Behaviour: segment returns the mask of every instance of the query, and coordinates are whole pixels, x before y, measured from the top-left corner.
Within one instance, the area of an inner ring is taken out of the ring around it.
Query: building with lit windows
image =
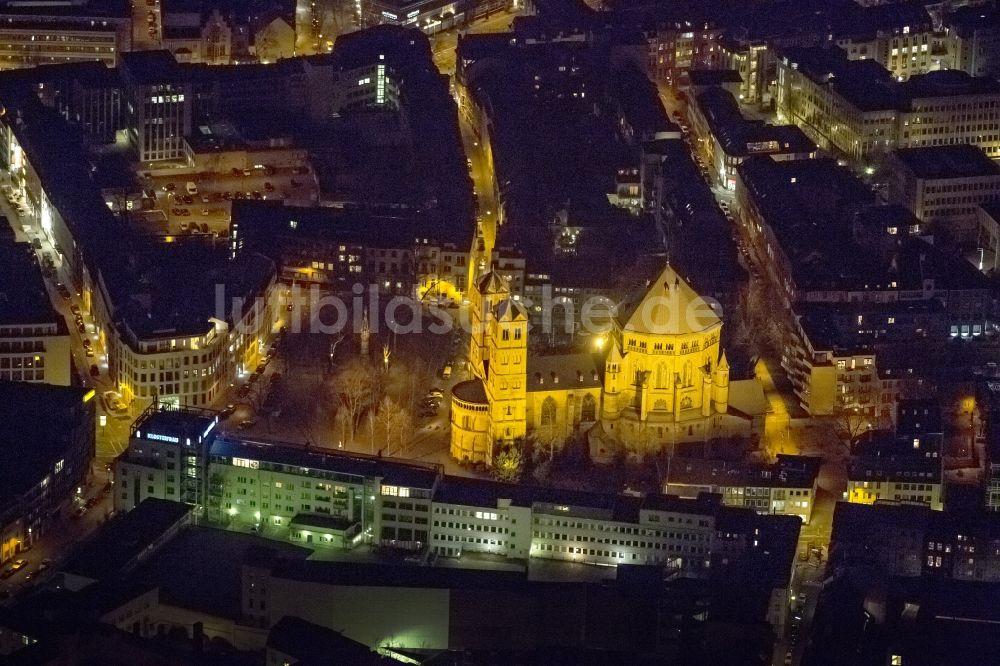
[[[890,155],[887,167],[889,176],[888,198],[909,208],[939,243],[950,243],[967,246],[976,243],[979,239],[977,216],[980,204],[1000,198],[1000,167],[975,146],[966,144],[956,145],[901,149]]]
[[[444,475],[438,465],[326,450],[305,450],[278,442],[250,440],[216,432],[217,417],[211,412],[189,409],[149,409],[134,425],[129,447],[115,462],[115,507],[128,512],[149,497],[186,503],[213,525],[240,531],[252,528],[264,537],[319,547],[349,550],[360,544],[372,544],[457,558],[469,553],[489,553],[513,560],[535,558],[603,564],[660,564],[692,576],[707,572],[713,557],[725,557],[729,547],[716,534],[720,512],[742,510],[722,505],[714,496],[700,493],[689,499],[652,495],[643,498],[607,495],[510,484]]]
[[[667,20],[659,23],[654,31],[650,31],[646,37],[648,48],[648,70],[656,81],[677,87],[687,82],[687,72],[692,69],[711,69],[717,67],[722,63],[723,53],[720,42],[724,38],[725,30],[711,22],[697,22],[693,25],[685,20]]]
[[[735,98],[722,87],[710,87],[693,96],[688,108],[688,116],[695,142],[694,147],[708,165],[710,175],[713,181],[730,190],[735,190],[736,168],[747,156],[759,154],[772,155],[776,159],[807,159],[815,157],[816,147],[801,130],[793,125],[776,126],[746,119],[742,114]]]
[[[702,493],[718,494],[724,506],[745,507],[762,514],[798,516],[804,524],[809,524],[816,499],[817,483],[821,459],[815,457],[779,454],[776,462],[771,464],[742,463],[708,459],[672,457],[664,474],[663,485],[665,494],[694,499]]]
[[[1000,84],[988,77],[974,77],[960,70],[941,70],[911,76],[904,82],[897,82],[890,72],[873,60],[849,60],[840,48],[786,48],[781,52],[777,65],[776,106],[779,118],[796,124],[823,148],[836,150],[856,160],[869,160],[899,148],[945,146],[968,143],[979,147],[991,158],[1000,156]]]
[[[848,469],[847,487],[843,499],[855,503],[871,504],[882,499],[910,503],[923,503],[938,511],[944,509],[944,470],[943,466],[944,438],[939,404],[932,400],[898,400],[896,407],[895,430],[868,431],[861,434],[852,444],[852,457]]]
[[[966,261],[918,237],[922,224],[899,205],[877,206],[870,188],[831,159],[780,161],[757,156],[746,159],[737,170],[736,207],[740,231],[790,309],[802,303],[831,304],[858,318],[856,332],[844,346],[871,345],[876,328],[866,328],[866,310],[899,308],[906,321],[915,322],[908,308],[921,302],[937,301],[946,317],[945,335],[976,338],[992,328],[993,315],[988,286],[981,272]],[[930,331],[914,330],[913,334],[930,335]],[[895,317],[892,312],[884,311],[885,317]]]
[[[89,61],[97,61],[109,67],[116,66],[121,53],[131,50],[131,20],[128,1],[120,0],[85,0],[81,2],[20,2],[9,0],[0,3],[0,69],[25,68],[40,65]]]
[[[28,243],[14,243],[12,239],[0,238],[0,336],[0,381],[44,382],[48,384],[68,386],[73,382],[69,331],[65,321],[52,307],[40,270],[32,255],[34,250]],[[6,219],[0,219],[0,225],[7,225]]]
[[[140,162],[154,162],[184,159],[184,136],[191,132],[193,98],[191,84],[179,75],[178,63],[168,51],[131,52],[123,57],[121,69],[128,113],[128,135],[129,141]]]
[[[884,67],[898,80],[902,81],[913,75],[948,67],[950,63],[947,52],[935,32],[932,17],[922,5],[901,3],[869,7],[856,12],[857,22],[856,27],[849,28],[833,39],[834,43],[844,50],[850,60],[869,59],[874,60]]]
[[[927,576],[974,582],[1000,582],[1000,516],[989,512],[962,513],[934,510],[926,503],[912,503],[880,500],[872,504],[838,502],[835,508],[830,546],[831,567],[849,562],[873,564],[888,576],[911,577]]]
[[[54,518],[69,506],[73,497],[89,476],[95,449],[95,403],[93,390],[16,382],[0,382],[0,567],[28,548],[48,530]]]

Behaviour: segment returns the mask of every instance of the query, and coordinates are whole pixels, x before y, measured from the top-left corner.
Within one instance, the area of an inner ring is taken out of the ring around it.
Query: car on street
[[[10,565],[12,570],[16,573],[22,569],[29,564],[27,560],[22,558],[16,560]]]
[[[246,420],[242,421],[237,425],[242,431],[251,427],[255,424],[255,421],[251,419]]]
[[[85,356],[88,358],[92,358],[96,355],[92,348],[88,347],[85,347]]]
[[[4,579],[9,578],[14,575],[15,572],[11,566],[6,566],[0,574],[0,578]]]
[[[92,364],[89,370],[90,376],[97,379],[100,375],[100,370],[96,364]]]
[[[443,391],[436,387],[432,387],[428,392],[428,396],[433,397],[440,399],[443,398]]]

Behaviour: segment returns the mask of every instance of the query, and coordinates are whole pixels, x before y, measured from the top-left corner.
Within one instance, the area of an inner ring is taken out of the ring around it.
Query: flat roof
[[[736,70],[730,69],[705,69],[693,68],[688,70],[689,82],[692,87],[705,86],[716,86],[728,83],[742,83],[742,78]]]
[[[52,473],[57,462],[70,454],[69,447],[78,443],[72,434],[94,428],[93,395],[88,389],[27,382],[0,382],[0,507],[41,482],[43,478]],[[26,441],[26,433],[30,433],[30,439]]]
[[[0,238],[0,324],[57,324],[59,331],[63,334],[68,334],[64,319],[56,313],[51,303],[40,268],[34,257],[34,250],[28,242],[16,243]],[[6,218],[0,216],[0,225],[8,225]]]
[[[243,441],[230,435],[218,436],[210,447],[210,456],[217,458],[242,458],[309,469],[313,469],[368,478],[381,478],[383,484],[422,489],[432,489],[440,473],[439,468],[435,465],[329,450],[306,449],[279,443],[272,443],[249,440]]]
[[[83,545],[60,570],[99,581],[123,574],[128,569],[134,566],[147,551],[173,527],[185,521],[191,512],[191,507],[185,504],[157,498],[147,498],[132,510],[117,516],[101,528],[94,538]]]
[[[785,455],[781,454],[775,464],[760,464],[733,462],[721,460],[686,458],[674,458],[670,463],[667,483],[675,484],[696,485],[774,487],[781,488],[810,488],[815,483],[822,460],[818,457]]]
[[[724,88],[713,87],[698,94],[695,99],[713,134],[728,155],[740,157],[756,154],[807,154],[814,153],[818,147],[795,125],[772,125],[757,121],[748,120],[743,116],[735,97]]]
[[[0,15],[51,17],[106,18],[127,18],[129,14],[129,3],[125,0],[77,0],[57,1],[35,0],[0,0]]]
[[[943,179],[1000,176],[1000,166],[986,155],[982,149],[972,144],[958,144],[946,146],[937,146],[899,149],[893,154],[915,177],[922,179]]]

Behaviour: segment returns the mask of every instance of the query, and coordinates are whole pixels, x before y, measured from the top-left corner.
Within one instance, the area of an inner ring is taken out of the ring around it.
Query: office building
[[[191,132],[193,96],[191,84],[179,74],[178,63],[168,51],[150,51],[125,54],[123,58],[121,71],[128,108],[128,139],[140,162],[148,163],[184,159],[184,136]]]
[[[850,61],[841,49],[817,48],[784,48],[777,64],[777,110],[779,118],[796,124],[823,148],[836,150],[856,160],[869,160],[899,148],[945,146],[968,143],[980,147],[990,159],[1000,154],[1000,84],[988,77],[974,77],[960,70],[941,70],[911,76],[904,82],[897,82],[890,72],[873,60]]]
[[[46,533],[55,518],[70,506],[69,502],[88,477],[95,450],[95,403],[93,390],[16,382],[0,382],[0,566],[33,545],[34,541]]]
[[[189,409],[150,409],[135,423],[129,449],[115,461],[115,508],[127,512],[151,497],[186,503],[213,525],[243,531],[250,527],[265,537],[318,547],[350,550],[363,543],[458,558],[465,553],[490,553],[514,560],[534,558],[603,564],[659,564],[693,576],[706,573],[713,558],[729,547],[717,535],[720,512],[735,511],[702,492],[690,499],[653,495],[642,498],[595,494],[447,476],[436,465],[333,451],[304,450],[273,441],[256,441],[217,433],[213,413]],[[816,475],[789,458],[785,474]],[[802,499],[811,505],[815,489]]]
[[[41,382],[68,387],[72,382],[72,361],[70,347],[70,336],[65,319],[53,309],[32,246],[27,243],[14,243],[11,238],[0,239],[0,330],[0,381]],[[6,218],[0,218],[0,231],[8,224]]]
[[[41,65],[91,61],[97,61],[109,67],[115,66],[119,61],[120,54],[131,50],[131,21],[129,3],[124,0],[84,0],[79,2],[27,3],[8,0],[0,4],[0,69],[26,68]]]
[[[979,236],[977,213],[979,204],[1000,198],[1000,167],[977,147],[966,144],[956,145],[901,149],[894,152],[889,158],[887,168],[890,174],[888,194],[890,200],[908,207],[925,226],[926,232],[934,235],[936,244],[954,244],[968,246],[976,243]]]

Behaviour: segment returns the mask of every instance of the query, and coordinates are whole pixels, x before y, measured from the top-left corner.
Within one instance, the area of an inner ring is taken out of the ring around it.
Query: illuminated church
[[[735,436],[751,437],[762,432],[768,405],[758,380],[731,381],[726,356],[719,343],[723,324],[719,314],[668,265],[631,301],[620,305],[600,352],[551,355],[528,355],[528,312],[511,294],[508,284],[495,272],[487,272],[469,289],[472,320],[469,361],[472,378],[453,387],[451,406],[451,455],[458,460],[490,464],[495,443],[510,442],[531,435],[540,446],[559,448],[566,440],[585,433],[600,456],[623,450],[638,455],[657,452],[674,443],[704,441]]]

